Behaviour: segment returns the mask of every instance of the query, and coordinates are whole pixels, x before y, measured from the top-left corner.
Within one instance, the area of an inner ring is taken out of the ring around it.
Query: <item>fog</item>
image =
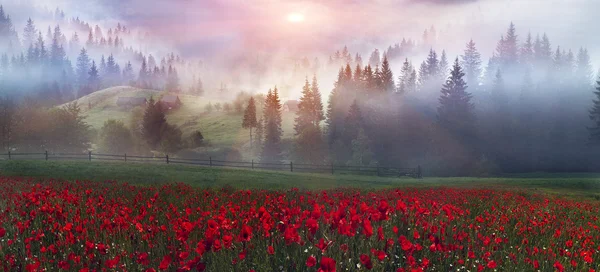
[[[377,0],[333,1],[301,0],[290,1],[268,0],[246,1],[239,0],[177,1],[158,0],[90,1],[60,0],[15,0],[3,3],[5,14],[9,14],[16,33],[8,32],[0,46],[0,55],[4,55],[2,92],[15,97],[36,96],[57,105],[110,86],[129,85],[197,95],[201,79],[206,98],[233,99],[241,91],[258,94],[277,86],[283,102],[300,98],[305,80],[317,76],[324,105],[339,97],[323,129],[329,144],[330,160],[345,163],[350,155],[335,149],[352,149],[354,139],[336,140],[331,121],[342,127],[354,98],[365,113],[365,128],[376,163],[406,165],[423,164],[449,174],[439,163],[454,159],[462,173],[501,171],[596,169],[597,165],[585,162],[592,150],[587,148],[589,119],[587,115],[592,105],[594,80],[600,59],[600,37],[594,34],[596,10],[600,10],[600,2],[592,0],[541,0],[513,1],[489,0],[457,1]],[[473,133],[478,140],[469,142],[440,123],[440,92],[456,58],[465,71],[474,114]],[[386,88],[369,86],[370,81],[344,76],[368,65],[374,71],[382,70],[384,56],[389,62],[395,86],[386,93],[371,93]],[[42,48],[39,42],[26,45],[24,34],[28,17],[33,19],[51,56],[36,63],[28,59]],[[477,75],[469,74],[464,59],[466,44],[472,40],[480,57]],[[98,65],[100,80],[88,79],[87,71],[92,60]],[[88,51],[89,63],[80,68],[78,58],[84,46]],[[111,54],[119,67],[106,68],[105,62]],[[412,72],[416,75],[410,88],[403,85]],[[147,64],[149,78],[142,78],[141,66]],[[446,55],[446,68],[438,65],[442,52]],[[53,57],[59,48],[65,52],[58,62]],[[529,34],[531,45],[529,56],[524,50]],[[378,50],[379,58],[372,59],[373,50]],[[448,157],[448,153],[460,154],[460,158]],[[126,77],[124,71],[129,62],[131,66]],[[89,31],[95,37],[87,43]],[[414,130],[411,134],[402,129],[409,127]],[[515,28],[515,33],[509,33],[511,23]],[[75,32],[79,35],[79,42],[74,41]],[[291,14],[300,19],[289,20]],[[228,92],[220,92],[225,85]]]

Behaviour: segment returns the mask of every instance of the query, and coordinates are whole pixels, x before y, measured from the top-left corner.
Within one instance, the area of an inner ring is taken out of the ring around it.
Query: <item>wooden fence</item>
[[[411,168],[404,168],[377,166],[353,166],[329,164],[329,165],[289,163],[267,163],[255,161],[235,161],[215,160],[210,157],[207,159],[195,159],[171,157],[167,155],[163,157],[133,156],[135,155],[120,154],[84,153],[51,153],[47,152],[41,153],[10,153],[0,154],[0,159],[15,160],[75,160],[98,161],[118,161],[127,162],[150,163],[180,164],[213,167],[245,168],[250,169],[260,169],[280,171],[315,173],[346,174],[372,175],[390,177],[405,177],[422,178],[421,167]]]

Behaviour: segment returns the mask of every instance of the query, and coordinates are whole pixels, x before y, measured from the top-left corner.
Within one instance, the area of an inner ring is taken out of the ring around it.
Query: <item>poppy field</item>
[[[598,271],[600,267],[600,203],[559,198],[514,191],[455,188],[362,190],[348,188],[322,191],[314,191],[293,189],[276,191],[265,190],[203,189],[175,183],[157,186],[135,186],[113,181],[108,182],[41,180],[0,177],[0,270],[7,271],[332,271]]]

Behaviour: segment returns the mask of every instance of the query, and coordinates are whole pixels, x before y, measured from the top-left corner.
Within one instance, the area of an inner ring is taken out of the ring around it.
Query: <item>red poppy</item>
[[[487,265],[488,268],[493,269],[497,267],[497,263],[493,260],[492,260],[488,262]]]
[[[267,251],[269,255],[274,255],[275,251],[273,247],[274,246],[268,246]]]
[[[320,268],[319,268],[318,272],[335,272],[336,270],[336,264],[335,260],[332,259],[327,257],[322,257],[320,264]]]
[[[365,266],[365,268],[369,270],[372,269],[373,265],[372,264],[371,259],[368,255],[364,254],[362,254],[360,255],[360,259],[361,263]]]
[[[307,267],[311,267],[315,266],[317,261],[315,257],[311,255],[307,258],[306,265]]]
[[[168,269],[171,263],[172,259],[170,255],[165,255],[160,263],[159,268],[160,270],[164,270]]]

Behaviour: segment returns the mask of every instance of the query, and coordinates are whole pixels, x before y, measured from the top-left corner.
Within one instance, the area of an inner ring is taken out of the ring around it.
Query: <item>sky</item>
[[[61,6],[69,13],[100,21],[122,21],[150,32],[164,42],[176,48],[185,56],[209,56],[240,51],[290,51],[298,54],[329,51],[347,44],[353,51],[368,52],[377,47],[382,48],[405,37],[419,38],[425,28],[435,24],[437,29],[455,37],[449,47],[462,48],[471,37],[482,45],[484,53],[492,50],[496,42],[511,21],[515,22],[519,33],[522,37],[530,30],[533,34],[547,32],[554,44],[561,44],[565,47],[575,49],[581,46],[591,47],[595,44],[600,44],[600,36],[592,34],[596,15],[594,11],[600,10],[600,1],[594,0],[85,0],[12,0],[16,2],[31,2],[39,6]],[[304,22],[294,23],[287,20],[290,14],[301,14],[304,18]],[[589,48],[595,58],[594,49]]]

